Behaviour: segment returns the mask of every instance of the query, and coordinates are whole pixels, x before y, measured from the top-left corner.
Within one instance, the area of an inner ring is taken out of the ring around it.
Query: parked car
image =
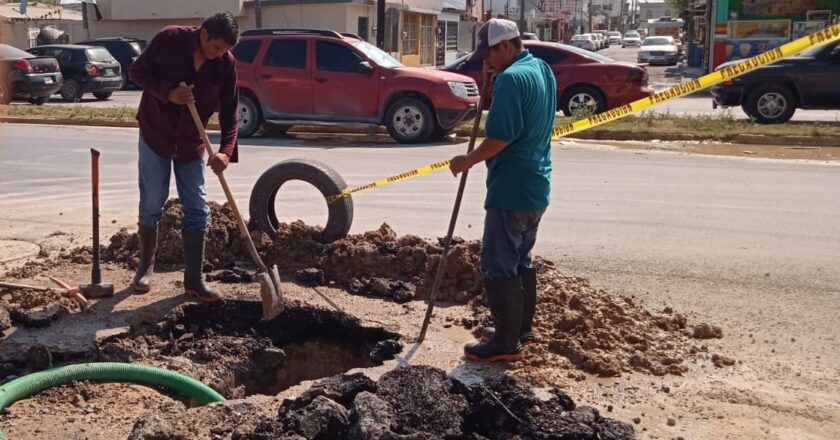
[[[57,61],[50,57],[39,57],[5,44],[0,44],[0,105],[8,104],[14,98],[25,99],[34,104],[39,105],[44,103],[62,86],[63,78]]]
[[[599,44],[595,37],[591,34],[581,34],[573,36],[571,41],[571,45],[582,49],[594,52],[598,50]]]
[[[622,48],[631,47],[641,47],[642,41],[641,37],[638,33],[630,31],[626,33],[623,37],[622,44]]]
[[[534,33],[526,32],[521,34],[521,38],[523,41],[527,40],[536,41],[540,41],[539,37]]]
[[[649,96],[653,92],[648,87],[648,74],[645,68],[631,63],[618,62],[607,57],[573,46],[556,43],[525,41],[524,46],[535,56],[547,62],[553,70],[557,83],[558,110],[569,116],[580,110],[588,109],[595,114]],[[480,84],[483,79],[481,62],[468,62],[468,55],[442,68],[448,71],[470,76]]]
[[[48,45],[27,49],[30,53],[41,56],[49,56],[57,59],[64,79],[64,83],[58,92],[66,102],[78,102],[85,93],[92,93],[98,100],[105,100],[110,98],[114,91],[121,90],[123,83],[120,64],[110,53],[107,49],[102,47],[79,45]]]
[[[233,53],[237,60],[238,83],[240,88],[239,132],[242,137],[252,136],[266,121],[281,128],[302,123],[363,123],[384,125],[393,139],[402,143],[417,143],[445,136],[466,120],[475,116],[479,92],[476,82],[469,77],[429,68],[411,68],[405,66],[380,49],[353,35],[321,30],[259,29],[244,32]]]
[[[591,33],[597,44],[597,50],[601,50],[607,48],[606,41],[603,35],[596,33]]]
[[[106,48],[111,54],[120,64],[123,80],[123,87],[127,89],[136,86],[130,79],[128,74],[130,67],[145,48],[147,41],[133,38],[113,37],[107,38],[100,38],[88,40],[77,43],[81,45],[98,46]]]
[[[711,88],[714,106],[730,107],[740,105],[746,114],[758,122],[764,124],[784,123],[790,120],[797,108],[808,109],[840,110],[840,44],[836,42],[825,46],[809,49],[796,56],[781,60],[725,82]],[[717,70],[723,69],[737,62],[729,62],[719,66]]]
[[[610,44],[622,45],[623,41],[621,33],[616,31],[612,31],[608,33],[608,39]]]
[[[653,36],[643,40],[638,56],[638,62],[641,63],[673,65],[677,64],[679,60],[679,51],[674,41],[673,37],[667,36]]]
[[[607,30],[596,30],[591,33],[598,35],[601,39],[603,42],[603,48],[610,48],[609,33]]]

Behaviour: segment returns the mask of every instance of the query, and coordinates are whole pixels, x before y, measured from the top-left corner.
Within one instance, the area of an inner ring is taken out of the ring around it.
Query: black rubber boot
[[[502,280],[485,280],[485,294],[495,325],[496,330],[493,336],[489,341],[470,344],[464,347],[465,357],[470,360],[487,361],[513,361],[523,359],[523,350],[518,336],[522,325],[523,304],[522,283],[521,278]]]
[[[520,342],[525,346],[536,342],[532,328],[536,305],[536,282],[536,270],[533,268],[520,268],[520,276],[522,280],[523,294],[523,312],[522,325],[520,333]],[[486,327],[481,330],[480,339],[483,341],[491,340],[495,333],[495,328],[491,327]]]
[[[139,226],[138,232],[140,255],[140,262],[135,275],[132,285],[135,294],[141,294],[148,293],[151,289],[150,282],[154,264],[157,245],[157,235],[158,231],[157,227],[149,228]]]
[[[222,299],[221,295],[204,284],[202,272],[204,259],[204,255],[205,235],[204,231],[182,231],[182,239],[185,261],[184,284],[185,294],[195,298],[202,302],[215,302]]]

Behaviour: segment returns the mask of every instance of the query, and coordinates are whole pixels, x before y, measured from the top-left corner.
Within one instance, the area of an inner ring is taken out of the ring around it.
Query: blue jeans
[[[481,266],[486,278],[492,280],[511,279],[519,276],[520,268],[530,268],[532,260],[532,250],[535,243],[538,227],[542,216],[545,210],[531,211],[519,211],[505,210],[487,207],[486,214],[481,256]]]
[[[139,140],[139,151],[138,172],[140,197],[139,208],[139,225],[148,228],[152,228],[157,226],[163,214],[164,206],[169,194],[171,170],[174,166],[177,192],[183,209],[182,230],[187,231],[203,231],[208,227],[210,211],[206,201],[205,182],[205,162],[201,160],[185,163],[159,156],[146,143],[141,133]]]

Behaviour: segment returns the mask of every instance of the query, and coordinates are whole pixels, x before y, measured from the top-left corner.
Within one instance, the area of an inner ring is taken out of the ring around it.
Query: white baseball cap
[[[520,33],[516,23],[509,20],[496,18],[488,21],[481,28],[478,35],[479,41],[475,50],[469,58],[470,62],[483,61],[486,57],[491,47],[496,45],[503,41],[511,40],[520,37]]]

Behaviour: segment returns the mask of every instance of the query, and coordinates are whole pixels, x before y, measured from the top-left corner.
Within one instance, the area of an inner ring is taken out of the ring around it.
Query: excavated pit
[[[161,323],[136,325],[129,333],[105,339],[99,346],[99,359],[105,361],[138,362],[177,371],[195,378],[211,386],[229,399],[242,398],[253,394],[274,395],[304,381],[328,377],[354,369],[380,365],[402,350],[398,335],[379,328],[363,327],[357,319],[344,313],[314,308],[298,304],[289,305],[283,313],[273,320],[266,322],[261,321],[261,306],[258,302],[231,300],[215,304],[189,304],[173,309]]]

